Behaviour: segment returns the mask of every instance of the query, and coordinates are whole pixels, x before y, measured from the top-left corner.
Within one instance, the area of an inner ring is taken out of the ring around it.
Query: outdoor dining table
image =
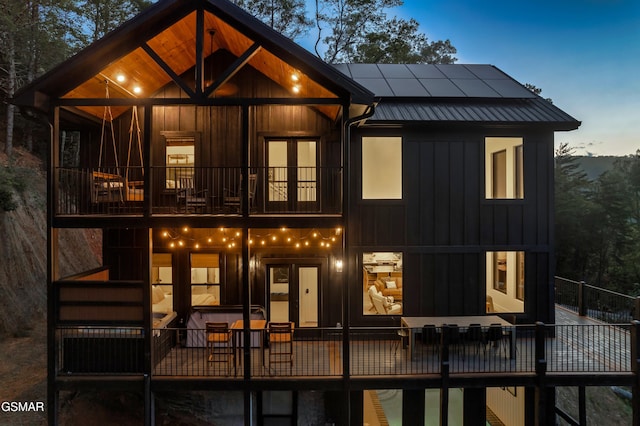
[[[414,357],[416,333],[421,332],[424,325],[433,325],[437,327],[441,327],[446,324],[457,324],[463,333],[472,324],[479,324],[484,330],[493,324],[500,324],[510,337],[509,341],[510,345],[509,350],[510,358],[515,360],[516,340],[515,326],[511,323],[496,315],[466,315],[464,316],[435,316],[413,317],[401,317],[401,327],[408,329],[406,335],[409,337],[408,342],[408,349],[412,360]]]
[[[267,321],[263,320],[251,319],[249,325],[250,333],[258,333],[258,345],[260,349],[261,355],[262,367],[265,363],[264,350],[264,334],[266,327]],[[242,319],[233,322],[230,328],[234,334],[233,341],[233,346],[239,353],[240,357],[236,356],[236,362],[239,363],[242,352],[241,350],[244,343],[243,339],[244,323]]]

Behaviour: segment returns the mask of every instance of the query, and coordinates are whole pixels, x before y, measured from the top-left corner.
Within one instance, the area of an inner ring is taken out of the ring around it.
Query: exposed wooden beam
[[[182,78],[176,74],[173,70],[146,42],[141,45],[141,46],[144,51],[158,64],[181,89],[187,93],[189,97],[194,98],[196,97],[196,93],[186,84]]]
[[[248,62],[258,53],[261,48],[260,44],[256,42],[251,46],[227,68],[206,90],[204,96],[208,97],[217,89],[228,81]]]

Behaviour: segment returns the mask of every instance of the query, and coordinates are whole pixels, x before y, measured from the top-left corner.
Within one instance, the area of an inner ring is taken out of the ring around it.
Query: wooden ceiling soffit
[[[106,86],[109,86],[109,97],[134,99],[138,97],[148,97],[169,83],[174,82],[191,98],[215,96],[225,96],[226,83],[245,65],[249,65],[288,91],[292,97],[336,99],[339,104],[339,99],[337,95],[307,76],[301,71],[260,46],[259,42],[250,39],[230,25],[207,10],[202,15],[202,20],[197,19],[197,12],[193,12],[168,27],[129,53],[110,64],[97,74],[65,94],[62,98],[91,99],[105,98]],[[203,33],[201,37],[202,57],[207,57],[219,49],[224,49],[239,58],[203,90],[200,94],[180,77],[195,66],[199,56],[196,51],[197,29],[199,25]],[[323,105],[315,108],[333,119],[340,109],[339,105]],[[101,118],[105,107],[81,106],[79,109]],[[115,118],[130,108],[129,107],[113,106],[112,113]],[[134,93],[135,86],[141,89],[141,93]],[[119,82],[119,76],[124,76],[125,80]]]

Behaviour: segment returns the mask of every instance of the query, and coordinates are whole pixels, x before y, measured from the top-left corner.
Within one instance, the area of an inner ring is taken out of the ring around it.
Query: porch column
[[[425,389],[406,389],[402,391],[402,424],[407,425],[424,425],[425,421]]]
[[[153,180],[151,175],[152,171],[151,167],[152,149],[152,145],[151,141],[152,137],[152,114],[153,106],[149,103],[144,106],[144,113],[143,124],[144,128],[143,135],[143,172],[144,176],[143,195],[143,216],[147,217],[151,216],[152,210],[152,206]]]
[[[56,384],[56,356],[58,352],[55,348],[56,319],[55,290],[52,283],[59,278],[58,247],[58,231],[53,226],[53,219],[55,212],[55,193],[57,189],[57,167],[59,163],[59,107],[55,106],[52,114],[49,118],[51,132],[48,156],[49,163],[48,172],[47,199],[48,208],[47,215],[47,331],[47,411],[48,425],[57,425],[59,410],[58,404],[59,394]]]

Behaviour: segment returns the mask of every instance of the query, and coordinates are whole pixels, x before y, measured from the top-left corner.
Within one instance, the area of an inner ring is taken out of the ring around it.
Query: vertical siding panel
[[[418,220],[420,221],[421,243],[425,245],[431,245],[435,243],[435,193],[435,144],[432,142],[421,143],[419,156],[421,167],[419,168],[420,172],[419,188],[420,208],[419,207],[420,216]]]
[[[449,255],[445,254],[433,254],[434,264],[433,284],[435,288],[434,295],[434,300],[436,301],[435,310],[435,316],[442,316],[452,314],[449,284],[449,275],[450,271],[449,259]]]
[[[446,245],[449,243],[450,211],[449,204],[450,200],[449,159],[449,148],[447,142],[439,142],[435,144],[435,158],[439,160],[434,163],[434,172],[435,178],[434,193],[435,203],[434,205],[435,245]]]
[[[408,245],[420,245],[424,223],[421,214],[421,206],[422,200],[421,193],[425,186],[421,175],[425,167],[421,167],[421,142],[406,136],[403,140],[403,191],[405,199],[406,209],[406,240]]]
[[[462,164],[464,172],[464,242],[467,244],[479,244],[480,214],[480,203],[483,196],[483,189],[484,180],[482,162],[484,158],[481,154],[480,149],[481,145],[474,140],[465,142],[464,153],[464,158]]]
[[[464,305],[463,309],[465,314],[474,315],[479,315],[484,314],[485,288],[485,283],[480,273],[479,263],[479,255],[475,253],[468,253],[463,255],[463,263],[461,268],[464,272],[464,283],[462,293],[464,296]]]
[[[466,313],[464,308],[465,300],[469,295],[465,293],[464,278],[464,256],[460,254],[447,254],[448,261],[443,263],[449,270],[448,279],[440,283],[448,289],[448,306],[449,310],[448,314],[453,315],[461,315]]]
[[[465,170],[461,166],[461,161],[464,157],[464,143],[457,141],[449,143],[449,179],[450,185],[449,216],[450,220],[449,227],[449,244],[454,245],[460,245],[464,243],[464,227],[462,226],[464,222],[465,212],[464,208],[465,204],[464,198],[465,194],[464,188],[465,184]]]

